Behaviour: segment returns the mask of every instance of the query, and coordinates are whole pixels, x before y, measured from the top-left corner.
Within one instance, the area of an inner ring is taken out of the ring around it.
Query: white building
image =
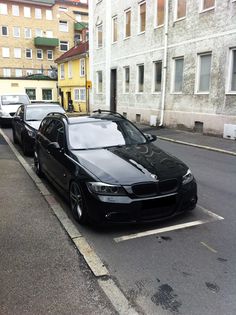
[[[94,88],[91,102],[94,109],[100,108],[115,110],[127,116],[130,120],[149,123],[151,118],[157,121],[157,124],[169,126],[200,130],[206,133],[223,134],[224,124],[236,124],[236,0],[148,0],[144,1],[132,0],[90,0],[89,4],[90,22],[90,38],[91,48],[90,55],[92,80]]]

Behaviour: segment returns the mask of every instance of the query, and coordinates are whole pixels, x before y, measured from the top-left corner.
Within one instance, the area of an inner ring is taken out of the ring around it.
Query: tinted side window
[[[60,146],[60,147],[64,147],[65,143],[64,138],[65,140],[64,133],[64,126],[62,122],[58,120],[53,120],[46,126],[44,134],[50,141],[51,142],[58,142]]]
[[[40,133],[44,134],[45,132],[45,130],[49,124],[50,124],[51,120],[52,119],[49,118],[45,119],[41,122],[39,130]]]

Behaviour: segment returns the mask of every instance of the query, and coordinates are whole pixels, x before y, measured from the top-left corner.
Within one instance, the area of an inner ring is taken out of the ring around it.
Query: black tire
[[[84,224],[88,223],[88,214],[87,209],[85,204],[83,194],[80,185],[74,181],[73,181],[70,186],[69,198],[70,200],[70,207],[73,215],[77,222],[81,223],[79,224]]]
[[[38,156],[37,152],[35,150],[34,155],[34,161],[35,171],[38,176],[38,177],[42,178],[44,175],[41,168],[41,164],[39,159]]]
[[[16,129],[12,128],[13,140],[14,143],[17,144],[19,143],[17,138],[16,135],[15,130]]]

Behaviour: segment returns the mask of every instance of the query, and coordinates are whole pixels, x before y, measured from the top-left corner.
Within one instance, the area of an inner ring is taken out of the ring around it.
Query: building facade
[[[5,90],[13,92],[22,88],[26,91],[31,91],[30,95],[36,95],[36,101],[44,101],[45,89],[50,86],[51,92],[47,93],[52,97],[51,101],[58,101],[57,84],[57,66],[55,63],[55,59],[68,50],[77,42],[81,39],[81,33],[83,28],[87,26],[88,18],[88,8],[87,1],[51,0],[23,0],[19,1],[7,0],[0,0],[0,82],[0,93],[3,85]],[[23,84],[23,79],[36,74],[42,74],[44,77],[40,84],[42,88],[41,92],[37,90],[39,88],[32,81],[30,87],[27,79]],[[53,89],[51,86],[52,81],[48,82],[44,79],[47,75],[54,80]],[[16,82],[20,78],[18,86]]]
[[[58,83],[60,104],[67,110],[72,110],[78,112],[89,112],[89,96],[90,92],[89,67],[89,46],[88,41],[84,41],[75,46],[54,61],[58,64]],[[69,104],[73,105],[73,109],[69,107]]]
[[[91,0],[89,4],[90,16],[90,48],[91,76],[94,86],[92,103],[94,108],[103,108],[115,110],[128,116],[130,120],[172,127],[179,127],[202,131],[206,133],[222,134],[225,124],[236,124],[236,0],[149,0],[143,1],[133,0],[119,1],[99,0]]]

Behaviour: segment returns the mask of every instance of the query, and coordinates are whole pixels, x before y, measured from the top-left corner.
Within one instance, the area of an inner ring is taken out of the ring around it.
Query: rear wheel
[[[43,177],[44,174],[43,173],[41,168],[41,164],[37,153],[35,150],[34,155],[34,161],[35,171],[36,173],[40,178]]]
[[[81,188],[79,184],[73,181],[70,186],[70,195],[69,193],[70,201],[70,205],[72,213],[74,217],[79,223],[83,224],[87,223],[88,219],[88,215],[86,207],[84,200],[83,194]]]

